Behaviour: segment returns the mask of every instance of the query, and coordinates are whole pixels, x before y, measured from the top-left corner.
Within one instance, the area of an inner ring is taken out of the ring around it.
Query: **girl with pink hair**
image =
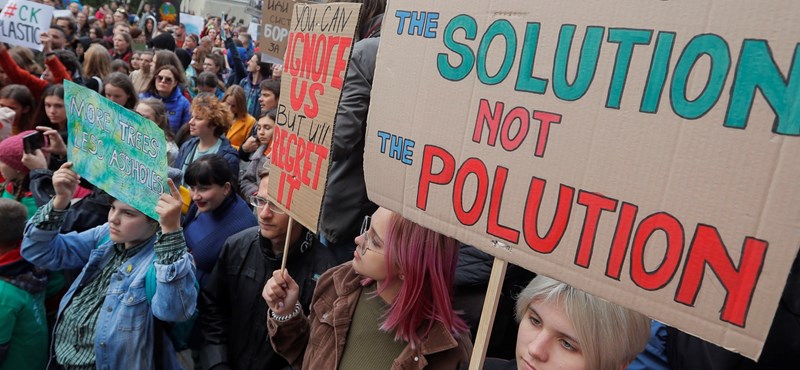
[[[273,348],[295,368],[308,369],[360,368],[379,369],[456,369],[467,366],[471,349],[466,323],[452,310],[452,292],[459,247],[457,241],[418,225],[386,209],[380,208],[363,222],[361,234],[355,240],[357,245],[353,261],[335,267],[323,274],[317,284],[310,309],[297,304],[299,288],[288,272],[275,271],[264,288],[263,295],[269,307],[268,329]]]

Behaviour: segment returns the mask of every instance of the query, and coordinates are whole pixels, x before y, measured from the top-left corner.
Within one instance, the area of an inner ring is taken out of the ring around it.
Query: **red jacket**
[[[8,50],[3,50],[0,54],[0,66],[5,72],[10,83],[26,85],[30,90],[34,98],[38,101],[45,89],[51,83],[32,74],[15,63]],[[57,57],[45,61],[45,63],[51,71],[54,80],[53,84],[62,84],[64,79],[72,81],[67,70]]]

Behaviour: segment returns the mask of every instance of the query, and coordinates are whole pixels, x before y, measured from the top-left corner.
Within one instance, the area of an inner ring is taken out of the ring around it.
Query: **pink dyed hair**
[[[415,348],[429,332],[436,321],[440,322],[454,334],[467,332],[468,328],[465,323],[452,308],[453,285],[458,258],[459,243],[455,240],[416,224],[395,213],[389,224],[385,245],[387,269],[387,285],[403,273],[403,282],[397,296],[387,312],[381,330],[394,331],[396,339],[402,339],[408,342]]]

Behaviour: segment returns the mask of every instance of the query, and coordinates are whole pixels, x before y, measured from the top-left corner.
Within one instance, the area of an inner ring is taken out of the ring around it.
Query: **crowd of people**
[[[245,27],[212,15],[200,34],[187,34],[185,27],[160,21],[147,3],[138,14],[116,1],[98,8],[76,2],[51,4],[72,14],[55,18],[49,30],[40,35],[43,51],[0,44],[0,329],[0,369],[464,369],[468,366],[491,267],[492,256],[412,222],[369,201],[364,181],[363,154],[369,100],[386,0],[353,0],[363,4],[350,63],[337,112],[327,189],[318,233],[311,233],[268,199],[269,167],[282,67],[261,61],[258,45]],[[514,266],[507,271],[484,369],[780,369],[797,359],[800,331],[799,263],[795,266],[761,361],[757,363],[568,285]],[[167,141],[168,189],[158,200],[155,219],[83,179],[66,159],[68,136],[63,81],[73,81],[150,120],[163,130]],[[41,148],[26,149],[26,138],[40,132],[45,139]]]

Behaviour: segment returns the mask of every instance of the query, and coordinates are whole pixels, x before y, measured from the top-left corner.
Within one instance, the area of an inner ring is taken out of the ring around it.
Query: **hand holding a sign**
[[[73,164],[72,162],[66,162],[53,174],[52,179],[53,186],[55,193],[53,200],[53,208],[57,210],[63,210],[67,208],[76,190],[79,183],[80,177],[77,173],[72,170]]]
[[[42,51],[45,55],[46,54],[52,51],[51,46],[51,39],[48,32],[43,32],[39,35],[43,47]]]
[[[262,296],[265,300],[269,308],[278,316],[283,316],[288,315],[294,311],[295,306],[299,299],[299,287],[290,275],[284,270],[278,270],[273,271],[273,277],[268,280],[262,292]]]
[[[162,233],[168,233],[176,231],[180,229],[180,220],[181,210],[183,203],[180,193],[173,181],[168,179],[170,194],[165,193],[161,194],[155,209],[156,212],[159,216],[159,222],[161,226]]]

